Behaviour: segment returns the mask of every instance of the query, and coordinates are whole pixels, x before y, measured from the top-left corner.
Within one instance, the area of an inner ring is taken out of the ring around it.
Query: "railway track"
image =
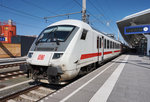
[[[1,97],[0,98],[0,102],[34,102],[39,101],[47,96],[52,94],[54,93],[63,87],[67,85],[62,86],[60,85],[53,85],[47,84],[40,82],[33,85],[34,84],[31,84],[28,83],[29,85],[30,86],[25,88],[24,89],[23,84],[20,89],[19,89],[20,85],[19,87],[20,84],[17,86],[19,90],[17,90],[16,92],[16,89],[17,88],[12,87],[10,88],[14,88],[15,92],[12,92]],[[19,76],[19,72],[20,74],[24,73],[19,70],[18,71],[17,69],[18,73],[16,72],[12,72],[14,71],[10,72],[2,73],[3,75],[0,74],[0,78],[2,79],[2,78],[4,79],[7,75],[11,78],[15,76]],[[79,80],[77,79],[83,76],[81,76],[77,78],[72,81],[73,82],[75,80]],[[5,87],[4,87],[5,89],[7,88]],[[34,81],[33,83],[35,83]],[[7,90],[9,90],[8,88]],[[12,73],[14,74],[11,74]]]
[[[17,61],[13,62],[6,62],[0,63],[0,69],[6,68],[10,67],[17,66],[21,65],[26,64],[26,61]]]
[[[0,73],[0,82],[5,81],[3,80],[7,80],[19,77],[26,76],[28,74],[26,74],[22,71],[18,70],[14,70],[12,71]]]
[[[23,76],[27,75],[22,71],[20,69],[20,65],[25,65],[26,63],[26,57],[22,57],[24,58],[12,58],[4,59],[0,59],[0,82],[5,81],[3,80],[8,80],[14,78]]]
[[[1,98],[0,97],[1,102],[34,102],[38,101],[47,96],[55,92],[59,89],[63,87],[59,85],[60,86],[56,85],[50,85],[42,83],[37,83],[39,84],[36,84],[28,88],[26,88],[12,94],[5,96]]]
[[[27,81],[28,83],[21,82],[22,84],[16,83],[16,85],[14,85],[8,86],[8,88],[5,86],[0,88],[1,92],[0,92],[2,96],[0,96],[0,102],[34,102],[39,100],[53,93],[62,87],[58,86],[52,85],[41,83],[36,83],[32,81],[33,84],[32,84]],[[26,64],[26,63],[25,59],[20,59],[16,60],[12,59],[14,60],[9,59],[8,61],[6,60],[0,60],[0,82],[5,83],[5,80],[8,80],[21,77],[27,75],[24,72],[19,69],[19,66],[22,65]],[[24,84],[27,84],[27,86],[25,85]],[[13,90],[15,91],[10,91]],[[18,68],[15,68],[16,67]],[[4,93],[6,94],[3,94]]]

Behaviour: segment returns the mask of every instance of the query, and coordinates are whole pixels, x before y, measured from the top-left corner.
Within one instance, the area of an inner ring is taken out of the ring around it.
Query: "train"
[[[99,65],[109,59],[111,59],[119,55],[122,51],[121,42],[114,39],[101,32],[96,30],[93,28],[88,24],[82,21],[78,20],[68,19],[69,20],[64,20],[56,22],[50,25],[43,30],[33,43],[28,53],[27,64],[27,69],[26,69],[29,75],[31,75],[33,79],[37,81],[38,80],[43,79],[47,80],[50,84],[58,84],[62,82],[66,82],[85,72],[89,72],[96,68],[97,65]]]

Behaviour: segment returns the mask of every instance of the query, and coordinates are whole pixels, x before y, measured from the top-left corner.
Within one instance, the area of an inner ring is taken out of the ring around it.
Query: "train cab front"
[[[41,33],[32,45],[29,52],[28,53],[28,57],[27,61],[28,65],[28,73],[31,73],[33,79],[36,80],[42,79],[46,79],[51,83],[58,83],[61,79],[61,74],[63,74],[63,70],[60,66],[61,62],[60,63],[61,58],[63,55],[67,47],[78,29],[77,27],[69,25],[59,25],[57,26],[51,26],[42,31]]]
[[[62,68],[58,65],[60,65],[60,59],[63,54],[62,52],[57,53],[53,52],[29,52],[27,61],[28,65],[28,73],[30,73],[31,77],[35,80],[37,81],[41,79],[45,79],[49,81],[49,83],[58,83],[60,81],[61,75],[62,73],[63,75],[63,71]]]

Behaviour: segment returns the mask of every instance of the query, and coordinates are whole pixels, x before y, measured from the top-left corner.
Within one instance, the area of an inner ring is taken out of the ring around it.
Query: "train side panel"
[[[66,79],[66,77],[67,79],[69,75],[71,77],[69,78],[75,77],[79,72],[81,67],[85,66],[92,63],[96,62],[96,59],[98,58],[93,59],[92,57],[91,59],[89,58],[83,60],[82,57],[82,55],[86,54],[90,54],[94,52],[94,46],[92,45],[95,45],[94,39],[93,41],[95,35],[93,34],[91,30],[83,29],[81,28],[78,32],[74,37],[66,50],[65,55],[64,53],[65,60],[62,60],[63,63],[66,63],[66,69],[68,70],[66,70],[64,75],[61,76]],[[84,30],[87,30],[87,33],[85,39],[83,38],[83,34]]]

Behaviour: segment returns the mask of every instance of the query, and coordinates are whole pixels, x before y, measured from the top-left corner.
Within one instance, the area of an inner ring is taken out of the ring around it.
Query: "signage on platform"
[[[150,33],[150,25],[141,25],[139,26],[129,26],[124,28],[124,34],[139,34]]]

